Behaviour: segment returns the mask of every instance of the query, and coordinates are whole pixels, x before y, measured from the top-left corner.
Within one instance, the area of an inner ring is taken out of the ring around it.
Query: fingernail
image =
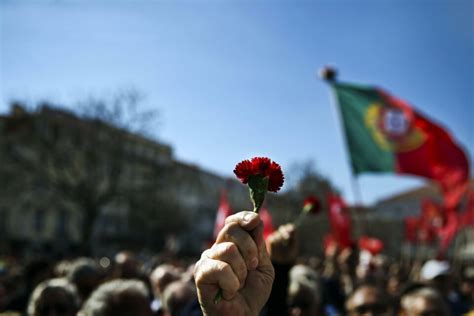
[[[250,261],[249,268],[252,270],[257,268],[258,266],[258,258],[254,257],[256,258],[254,258]]]

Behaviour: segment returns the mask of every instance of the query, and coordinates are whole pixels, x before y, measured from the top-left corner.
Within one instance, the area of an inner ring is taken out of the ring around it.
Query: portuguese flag
[[[416,111],[406,102],[376,87],[331,82],[333,87],[339,106],[354,175],[366,172],[390,172],[415,175],[430,179],[439,184],[443,192],[446,207],[455,207],[466,189],[469,173],[469,166],[465,153],[446,130]]]

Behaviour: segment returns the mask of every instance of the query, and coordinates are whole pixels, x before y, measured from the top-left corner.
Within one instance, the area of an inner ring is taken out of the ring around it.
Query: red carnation
[[[254,211],[257,213],[262,204],[266,193],[268,191],[276,192],[279,191],[283,184],[284,180],[284,176],[282,171],[280,165],[265,157],[255,157],[250,160],[245,160],[238,163],[234,169],[234,173],[241,182],[249,185],[250,192],[254,207]]]
[[[321,206],[320,201],[316,196],[311,195],[306,198],[303,203],[303,212],[308,213],[315,214],[319,213],[320,209]]]
[[[263,175],[265,174],[267,169],[270,167],[271,163],[272,163],[270,159],[266,157],[255,157],[251,159],[251,161],[254,167],[255,172],[256,172],[261,175]]]
[[[321,208],[321,204],[319,199],[315,196],[313,195],[309,195],[304,201],[302,210],[294,222],[294,225],[297,227],[301,225],[303,221],[307,214],[311,214],[315,215],[319,213]]]
[[[251,176],[259,176],[264,178],[268,176],[268,191],[275,192],[279,191],[282,186],[284,182],[284,176],[281,169],[280,165],[276,162],[272,162],[269,158],[263,157],[255,157],[250,160],[245,160],[237,164],[234,170],[235,175],[237,176],[242,183],[247,184]]]

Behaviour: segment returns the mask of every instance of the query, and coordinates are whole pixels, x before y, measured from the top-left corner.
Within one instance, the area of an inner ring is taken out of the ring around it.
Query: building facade
[[[0,117],[1,142],[2,150],[0,176],[5,184],[5,189],[0,195],[0,235],[5,244],[14,249],[49,250],[60,252],[67,252],[78,248],[88,240],[96,251],[105,253],[115,251],[123,247],[143,246],[153,248],[162,244],[169,234],[177,234],[183,249],[188,252],[199,251],[202,244],[211,237],[220,194],[223,189],[227,191],[232,207],[236,210],[251,209],[247,189],[237,181],[217,175],[191,164],[175,160],[170,146],[124,130],[99,120],[81,118],[67,111],[44,106],[34,111],[28,111],[19,105],[14,105],[10,114]],[[269,197],[270,204],[275,197]]]

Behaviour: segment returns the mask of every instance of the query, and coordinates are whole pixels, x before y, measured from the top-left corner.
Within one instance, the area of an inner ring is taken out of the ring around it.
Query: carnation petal
[[[275,192],[279,191],[282,186],[284,182],[284,176],[282,171],[280,165],[274,162],[272,162],[266,173],[266,174],[269,178],[269,183],[268,190],[274,192]]]
[[[251,161],[253,165],[255,172],[256,172],[260,175],[264,176],[266,175],[266,171],[270,168],[271,164],[272,163],[270,159],[266,157],[253,157]]]
[[[234,173],[241,182],[245,184],[248,182],[250,176],[254,174],[254,170],[253,165],[250,160],[244,160],[237,164],[234,170]]]

